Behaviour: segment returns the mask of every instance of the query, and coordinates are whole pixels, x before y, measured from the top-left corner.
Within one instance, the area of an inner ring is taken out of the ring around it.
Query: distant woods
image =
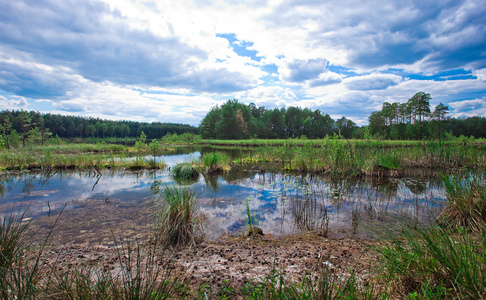
[[[200,131],[202,138],[209,139],[244,139],[251,138],[274,139],[297,138],[305,137],[313,139],[328,136],[332,136],[339,133],[346,138],[351,138],[354,131],[358,128],[354,122],[344,117],[335,121],[328,114],[324,114],[317,110],[313,111],[307,108],[294,107],[269,109],[262,107],[258,107],[253,103],[248,105],[238,102],[238,100],[228,100],[224,105],[213,107],[201,122],[200,127]]]
[[[365,135],[367,133],[373,137],[379,137],[385,139],[403,140],[420,139],[439,139],[463,136],[467,137],[486,138],[486,119],[482,117],[471,117],[463,119],[448,118],[449,108],[441,103],[432,109],[430,105],[431,95],[423,92],[419,92],[403,103],[392,103],[384,102],[382,106],[382,110],[373,112],[369,117],[369,125],[366,129]]]
[[[431,95],[423,92],[418,92],[405,103],[383,103],[382,110],[373,112],[369,117],[369,126],[359,127],[351,120],[344,117],[334,120],[326,113],[317,110],[313,111],[307,108],[294,107],[269,109],[258,107],[252,103],[248,105],[233,99],[220,106],[213,107],[204,118],[200,125],[200,133],[203,139],[243,139],[252,138],[271,139],[304,138],[314,139],[329,136],[337,136],[345,138],[371,138],[403,140],[432,139],[438,139],[463,136],[481,138],[486,138],[486,119],[482,117],[471,117],[463,119],[456,119],[447,117],[449,108],[441,103],[432,110],[430,106]]]
[[[38,112],[30,111],[13,111],[5,110],[0,112],[0,131],[4,146],[9,149],[9,143],[21,143],[25,145],[25,141],[35,141],[38,143],[42,143],[50,137],[69,138],[123,138],[130,137],[135,138],[140,136],[143,131],[147,139],[161,138],[169,134],[199,133],[199,129],[193,126],[182,124],[152,122],[154,123],[148,123],[129,121],[116,121],[104,120],[97,118],[87,118],[72,116],[67,116],[52,114],[42,114]]]
[[[441,103],[434,108],[430,106],[431,95],[420,91],[404,103],[392,103],[384,102],[381,110],[370,113],[368,126],[359,127],[351,120],[344,117],[334,120],[327,113],[306,108],[294,107],[268,109],[251,104],[245,104],[233,99],[220,106],[213,107],[202,120],[199,127],[182,124],[153,122],[149,123],[129,121],[116,121],[41,113],[32,111],[0,111],[0,149],[32,143],[42,144],[52,138],[138,138],[142,136],[147,140],[165,138],[169,140],[184,134],[189,138],[199,133],[203,139],[247,139],[251,138],[266,139],[306,138],[317,139],[326,137],[392,139],[412,140],[423,139],[447,139],[460,136],[482,138],[486,138],[486,117],[471,117],[462,119],[448,118],[449,108]]]

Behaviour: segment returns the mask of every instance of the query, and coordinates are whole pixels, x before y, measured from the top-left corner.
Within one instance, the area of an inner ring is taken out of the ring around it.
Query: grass
[[[82,267],[64,272],[54,272],[53,280],[50,285],[49,294],[55,295],[54,299],[108,299],[153,300],[169,299],[177,292],[180,286],[175,275],[174,276],[168,267],[157,262],[157,257],[159,242],[156,238],[149,241],[149,246],[143,246],[137,241],[135,245],[130,242],[116,241],[116,246],[118,265],[116,271],[111,271],[105,268],[95,267]]]
[[[189,184],[193,183],[197,181],[199,177],[199,173],[198,170],[189,163],[180,163],[178,164],[172,168],[171,173],[172,178],[178,183],[181,184]]]
[[[388,279],[391,294],[395,294],[400,297],[436,299],[441,298],[482,299],[486,298],[486,236],[484,232],[477,235],[464,232],[457,234],[437,227],[427,230],[414,230],[404,228],[404,232],[398,238],[385,242],[385,246],[379,247],[379,251],[383,257],[383,277]]]
[[[212,174],[217,173],[222,171],[226,171],[230,169],[230,160],[227,154],[223,152],[210,152],[212,153],[207,153],[202,156],[200,160],[201,167],[209,174]]]
[[[26,213],[17,213],[12,209],[10,213],[4,217],[0,228],[0,256],[1,260],[0,267],[0,297],[3,299],[37,299],[39,294],[43,292],[46,288],[46,281],[41,269],[41,263],[40,259],[45,250],[53,228],[49,232],[43,241],[37,246],[31,245],[28,241],[34,234],[30,229],[30,218],[25,218]],[[34,260],[29,262],[26,258],[32,252],[34,252]],[[62,212],[62,209],[55,221],[53,227],[56,225]]]
[[[197,236],[202,233],[201,217],[197,215],[193,192],[188,189],[171,185],[172,186],[167,186],[163,189],[162,196],[165,201],[162,207],[158,213],[158,224],[161,237],[165,246],[191,246],[195,245]]]
[[[400,176],[402,170],[406,168],[423,168],[447,171],[459,168],[473,170],[486,168],[486,146],[480,145],[445,143],[430,141],[413,141],[409,143],[402,141],[381,141],[345,140],[328,138],[321,140],[282,140],[277,143],[267,140],[261,141],[255,140],[257,146],[238,159],[238,163],[268,163],[281,164],[283,169],[302,173],[327,174],[338,177],[355,177],[364,175],[382,177],[395,177]],[[235,146],[241,146],[238,142]]]
[[[32,146],[16,149],[0,150],[0,170],[46,169],[65,168],[88,168],[95,166],[98,168],[125,168],[129,169],[156,168],[164,167],[164,163],[150,164],[150,160],[139,157],[142,155],[146,155],[146,151],[139,151],[135,148],[126,146],[101,143],[95,144],[81,144],[72,143],[56,145]],[[135,155],[135,159],[131,158]]]
[[[483,177],[475,176],[470,174],[464,178],[460,176],[444,177],[444,185],[447,195],[447,201],[444,208],[437,219],[440,224],[455,229],[462,228],[476,232],[482,231],[486,225],[486,186]]]

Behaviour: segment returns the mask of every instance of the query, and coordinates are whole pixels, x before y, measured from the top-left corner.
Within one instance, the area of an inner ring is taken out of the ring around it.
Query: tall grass
[[[469,175],[464,178],[460,176],[444,177],[444,185],[447,196],[447,201],[443,209],[437,219],[442,225],[454,228],[465,228],[476,232],[484,229],[486,225],[486,186],[483,178],[479,176]]]
[[[158,224],[161,237],[165,246],[191,246],[195,245],[197,237],[202,234],[202,228],[201,217],[197,215],[195,199],[193,192],[188,189],[172,185],[164,187],[162,195],[165,201],[158,213]]]
[[[31,146],[23,148],[4,150],[0,150],[0,170],[7,169],[17,170],[28,169],[74,168],[84,168],[96,165],[101,168],[105,167],[116,168],[130,168],[136,163],[131,159],[127,159],[127,154],[136,155],[145,155],[145,152],[134,148],[125,146],[101,143],[95,144],[84,144],[69,143],[57,145]],[[136,159],[136,162],[140,168],[154,167],[148,164],[148,161],[144,159]],[[157,164],[155,167],[163,167],[163,164]]]
[[[399,237],[384,243],[386,244],[378,249],[383,256],[384,277],[389,279],[390,293],[395,293],[402,297],[429,298],[437,299],[441,298],[484,299],[486,295],[486,236],[484,232],[478,235],[469,234],[465,232],[454,234],[437,226],[427,231],[406,229]]]
[[[40,293],[45,291],[47,283],[44,275],[41,271],[41,264],[40,259],[46,248],[49,239],[52,233],[52,228],[45,238],[45,239],[35,246],[34,251],[29,248],[33,246],[27,241],[34,235],[30,228],[30,222],[25,220],[26,213],[16,214],[12,210],[8,216],[4,217],[0,229],[0,295],[1,299],[37,299]],[[54,222],[53,228],[56,225],[62,212],[61,212]],[[33,262],[28,259],[33,251]]]
[[[207,153],[202,156],[201,158],[201,162],[202,166],[209,174],[216,173],[221,171],[225,171],[230,169],[230,160],[227,154],[223,152],[210,152],[212,153]]]
[[[412,167],[417,167],[442,170],[449,170],[457,168],[480,169],[486,167],[486,147],[466,144],[450,144],[429,141],[423,142],[404,143],[385,141],[376,141],[344,140],[333,138],[328,138],[320,140],[295,142],[291,140],[274,145],[269,142],[259,144],[258,148],[246,154],[238,161],[247,162],[265,162],[281,163],[284,169],[302,172],[328,174],[340,177],[351,177],[364,175],[379,176],[399,176],[402,169]]]
[[[180,163],[178,164],[172,168],[171,173],[172,178],[178,182],[179,184],[183,184],[192,183],[196,182],[199,177],[199,173],[197,169],[190,164],[188,163]]]

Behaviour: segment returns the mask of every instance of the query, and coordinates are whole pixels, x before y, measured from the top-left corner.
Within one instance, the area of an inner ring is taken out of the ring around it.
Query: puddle
[[[381,181],[371,178],[347,180],[333,180],[327,177],[290,175],[277,172],[261,172],[259,167],[247,167],[237,172],[215,177],[201,176],[197,182],[189,186],[195,193],[199,210],[205,217],[205,231],[209,239],[216,239],[223,234],[233,234],[245,231],[249,222],[247,207],[249,208],[252,223],[262,229],[264,233],[277,237],[308,230],[316,230],[325,235],[368,235],[381,230],[392,228],[398,222],[417,224],[431,221],[445,198],[443,187],[435,176],[421,172],[413,172],[400,179]],[[132,172],[103,170],[101,176],[94,171],[6,174],[0,175],[0,210],[5,213],[14,206],[18,209],[27,209],[35,219],[53,215],[65,206],[62,218],[66,220],[59,226],[74,226],[77,230],[66,230],[67,238],[78,241],[79,235],[94,238],[97,230],[116,227],[128,229],[122,223],[126,221],[138,228],[148,228],[154,212],[162,202],[158,194],[162,186],[175,183],[166,170]],[[171,167],[178,163],[197,159],[202,153],[196,151],[189,153],[156,157]]]

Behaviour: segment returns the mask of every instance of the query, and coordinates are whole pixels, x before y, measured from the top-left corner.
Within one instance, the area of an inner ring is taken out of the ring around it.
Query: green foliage
[[[393,288],[403,297],[438,299],[443,298],[472,299],[484,299],[486,295],[486,248],[486,237],[484,232],[476,236],[466,232],[455,234],[437,227],[427,231],[403,229],[403,234],[377,249],[383,256],[384,274],[394,286]]]
[[[157,122],[145,123],[130,121],[118,121],[104,120],[96,118],[88,118],[50,114],[42,114],[38,112],[30,111],[13,111],[5,110],[0,112],[0,124],[6,128],[6,136],[10,135],[13,130],[20,134],[21,141],[28,142],[30,138],[29,131],[34,128],[38,128],[41,136],[41,144],[51,136],[58,136],[62,138],[84,138],[88,137],[105,138],[125,138],[129,137],[134,138],[139,137],[142,131],[146,134],[146,138],[151,139],[160,138],[168,133],[173,133],[181,135],[185,133],[190,133],[195,134],[199,133],[199,128],[185,124],[163,123]]]
[[[196,212],[196,207],[194,199],[194,195],[191,190],[173,185],[165,187],[162,193],[164,204],[158,213],[159,229],[160,235],[165,246],[191,246],[195,244],[198,234],[202,233],[202,227],[200,219]]]
[[[203,166],[207,171],[208,173],[212,173],[221,171],[229,169],[229,162],[230,162],[229,158],[227,154],[223,152],[212,152],[204,154],[201,158],[201,161]]]
[[[331,135],[340,130],[346,138],[350,138],[357,127],[355,123],[344,117],[335,122],[328,114],[322,114],[319,110],[313,111],[296,107],[268,110],[263,107],[258,108],[253,104],[246,105],[234,99],[228,101],[220,107],[216,106],[211,109],[201,122],[200,127],[202,139],[243,139],[251,137],[268,138],[296,138],[304,135],[309,138],[322,138],[327,135]]]
[[[443,225],[454,229],[463,228],[477,232],[483,230],[486,226],[486,186],[482,178],[474,175],[470,175],[464,178],[460,176],[444,177],[444,185],[447,195],[447,201],[443,209],[438,217],[438,221]]]
[[[191,184],[197,181],[199,177],[199,173],[197,169],[190,164],[188,163],[180,163],[178,164],[172,168],[171,173],[172,178],[178,183],[181,184]]]

